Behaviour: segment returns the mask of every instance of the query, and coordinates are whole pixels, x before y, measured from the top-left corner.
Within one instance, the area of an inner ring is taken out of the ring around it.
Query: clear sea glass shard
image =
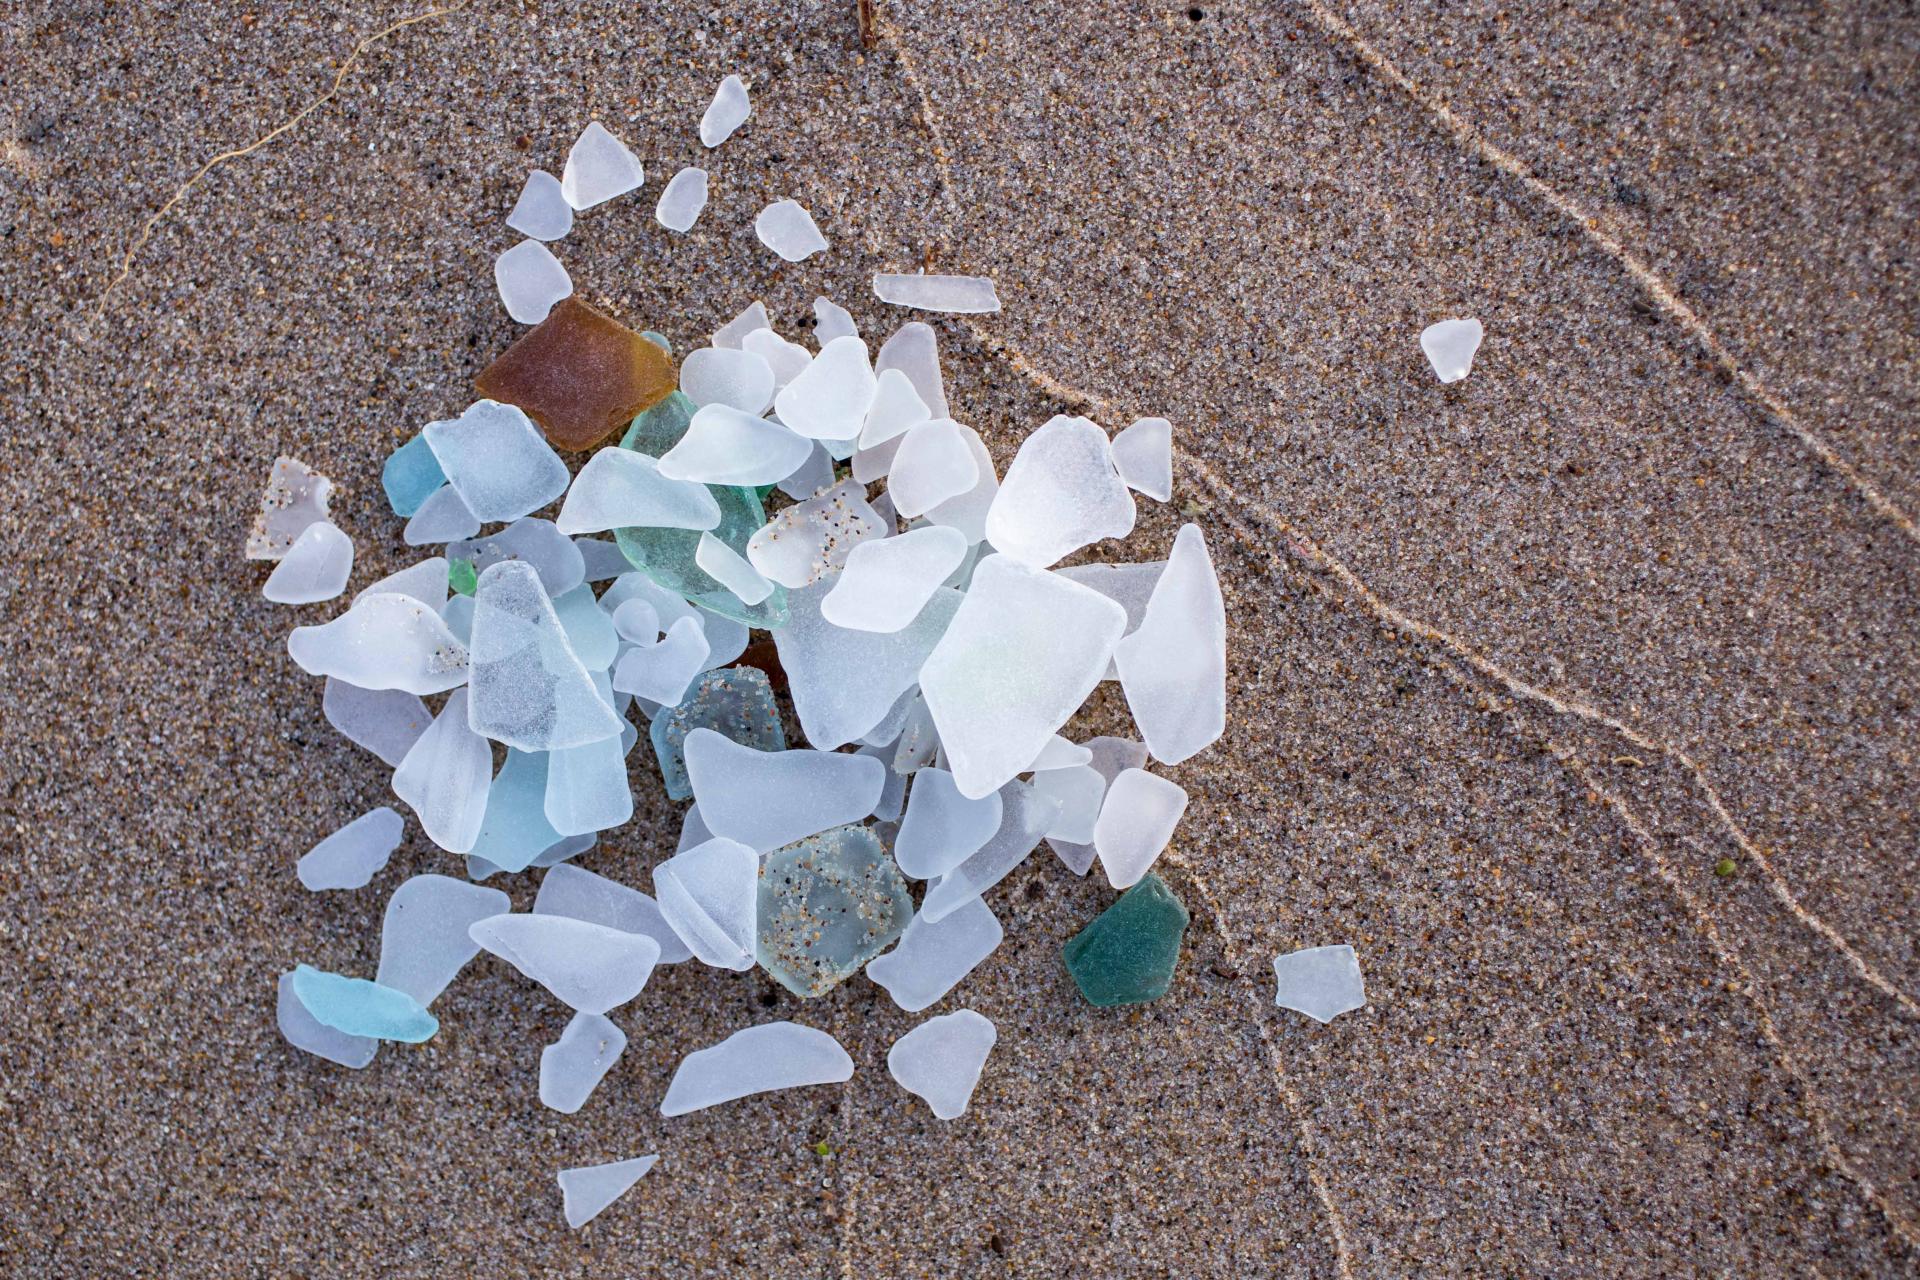
[[[986,518],[985,538],[1003,554],[1043,568],[1074,551],[1101,539],[1125,537],[1135,527],[1136,503],[1114,465],[1111,443],[1103,429],[1085,418],[1056,416],[1026,438],[1008,469]]]
[[[438,693],[464,683],[468,675],[468,651],[452,634],[438,613],[412,597],[388,593],[362,597],[344,614],[323,625],[296,628],[289,637],[288,649],[295,662],[310,674],[331,676],[366,689],[398,689],[417,694]]]
[[[716,836],[674,855],[652,870],[658,905],[668,924],[702,963],[715,967],[742,971],[753,966],[757,934],[757,886],[760,864],[758,856],[750,847]]]
[[[814,750],[763,752],[737,744],[712,730],[696,729],[687,735],[684,745],[686,769],[706,825],[717,834],[764,853],[832,827],[859,821],[872,813],[883,788],[886,768],[873,758]]]
[[[1147,604],[1166,566],[1165,561],[1134,564],[1116,564],[1096,563],[1055,569],[1058,574],[1095,590],[1120,604],[1127,613],[1127,626],[1122,638],[1137,630],[1145,615]],[[1111,663],[1104,679],[1115,680],[1119,679],[1117,666]]]
[[[502,561],[480,574],[473,628],[470,722],[475,732],[524,751],[543,752],[585,745],[620,733],[621,721],[596,691],[587,670],[574,653],[534,568],[522,561]]]
[[[738,315],[713,334],[711,346],[741,349],[743,340],[748,334],[771,327],[770,317],[763,302],[755,300]]]
[[[275,460],[245,547],[247,559],[280,560],[309,525],[328,518],[333,487],[330,480],[294,458],[283,456]]]
[[[824,440],[852,440],[860,435],[875,394],[876,384],[865,344],[858,336],[848,335],[826,342],[818,355],[779,392],[774,403],[781,422],[801,436]]]
[[[796,470],[811,454],[811,443],[780,424],[718,403],[697,410],[685,436],[659,459],[661,475],[713,485],[742,486],[774,484]]]
[[[755,219],[755,232],[762,243],[788,262],[798,262],[829,247],[807,208],[790,199],[783,199],[766,206]]]
[[[690,351],[681,365],[681,391],[699,407],[719,403],[745,414],[759,416],[772,404],[775,391],[775,376],[771,365],[759,354],[735,348],[715,346]]]
[[[908,1012],[918,1012],[938,1002],[1000,945],[1004,930],[990,908],[980,897],[973,897],[935,923],[918,914],[909,923],[896,948],[872,960],[865,969],[868,977],[884,988],[899,1007]]]
[[[475,923],[469,932],[475,942],[512,965],[576,1011],[602,1014],[631,1000],[643,989],[660,955],[659,944],[651,937],[627,933],[563,915],[500,914]]]
[[[877,374],[872,401],[859,437],[860,447],[864,450],[873,449],[899,437],[912,428],[930,419],[931,414],[905,373],[896,367]],[[890,452],[886,460],[890,466],[892,457]]]
[[[627,1046],[625,1033],[602,1014],[576,1013],[559,1041],[543,1050],[540,1061],[539,1092],[543,1105],[562,1114],[576,1114]]]
[[[998,492],[999,483],[996,477],[992,458],[978,432],[962,423],[960,430],[977,467],[978,476],[974,485],[966,492],[937,504],[926,513],[930,523],[954,528],[963,533],[971,544],[980,544],[985,538],[986,521]]]
[[[467,854],[476,843],[484,817],[492,778],[492,755],[487,740],[468,726],[468,691],[459,688],[450,695],[440,714],[409,751],[396,770],[392,783],[395,794],[412,808],[430,840],[450,852]]]
[[[997,1040],[997,1030],[990,1020],[973,1010],[965,1009],[922,1022],[897,1040],[888,1053],[889,1072],[902,1087],[926,1100],[937,1120],[953,1120],[965,1112],[991,1049]]]
[[[1436,375],[1443,384],[1459,381],[1468,375],[1475,355],[1483,337],[1483,327],[1476,318],[1445,320],[1426,327],[1420,335],[1420,344]]]
[[[1128,705],[1154,758],[1171,765],[1185,760],[1219,738],[1225,726],[1226,628],[1223,597],[1200,528],[1190,524],[1180,529],[1166,567],[1155,585],[1140,626],[1116,645],[1114,660]]]
[[[728,75],[721,81],[700,122],[699,133],[702,144],[709,149],[719,147],[750,115],[750,102],[747,87],[739,75]]]
[[[314,603],[335,598],[344,591],[355,558],[352,540],[330,521],[321,520],[308,525],[275,567],[263,587],[263,596],[271,602],[286,604]]]
[[[1172,491],[1171,450],[1171,423],[1165,418],[1141,418],[1120,432],[1113,438],[1112,449],[1115,466],[1127,486],[1157,501],[1169,501]]]
[[[838,337],[847,336],[857,336],[858,329],[850,313],[824,296],[815,297],[813,305],[816,321],[814,333],[817,343],[823,347]]]
[[[441,875],[424,873],[404,881],[389,898],[383,919],[377,982],[408,994],[422,1006],[431,1005],[479,950],[468,932],[475,922],[510,910],[511,901],[506,893]]]
[[[923,900],[921,911],[929,923],[936,923],[971,899],[978,898],[1027,858],[1058,815],[1058,802],[1023,783],[1011,780],[1000,789],[1003,816],[1000,826],[985,845],[930,887]]]
[[[882,302],[924,310],[949,313],[986,313],[1000,310],[1000,303],[991,278],[972,276],[911,274],[876,274],[873,279],[873,292]]]
[[[924,322],[915,321],[901,326],[881,347],[875,358],[876,376],[888,369],[897,369],[907,376],[932,418],[947,418],[949,413],[939,361],[935,331]]]
[[[553,599],[556,615],[576,656],[589,672],[608,670],[617,655],[619,638],[612,619],[600,609],[590,587],[583,584]]]
[[[1362,1008],[1366,1003],[1362,976],[1356,952],[1349,944],[1304,949],[1276,957],[1274,962],[1277,984],[1276,1003],[1281,1007],[1300,1012],[1322,1023],[1327,1023],[1340,1014]]]
[[[512,319],[521,324],[536,325],[545,320],[555,304],[572,295],[574,286],[565,268],[543,242],[529,239],[501,253],[495,261],[494,271],[497,288],[504,307]]]
[[[277,985],[277,1023],[282,1036],[296,1048],[354,1070],[365,1068],[377,1053],[379,1041],[374,1037],[350,1035],[321,1023],[300,1002],[293,985],[294,970],[280,974]]]
[[[634,647],[621,656],[613,674],[613,687],[665,706],[674,706],[683,697],[690,681],[704,669],[709,650],[703,629],[697,619],[682,617],[673,623],[659,642],[649,647]]]
[[[400,690],[366,690],[339,678],[328,678],[323,699],[323,713],[330,724],[346,738],[374,754],[391,766],[397,766],[433,719],[424,702],[416,695]]]
[[[480,531],[481,521],[472,512],[451,484],[443,484],[424,499],[403,530],[403,539],[407,545],[416,546],[447,542],[470,537]]]
[[[368,594],[391,593],[408,595],[436,610],[443,609],[449,594],[449,560],[443,556],[433,556],[378,580],[356,594],[355,601]]]
[[[546,505],[565,492],[570,478],[566,466],[519,407],[481,399],[468,408],[459,418],[429,423],[423,431],[449,482],[473,515],[483,521],[514,521]]]
[[[765,578],[790,588],[805,587],[844,565],[854,546],[867,539],[885,535],[884,522],[865,499],[864,487],[850,478],[778,512],[747,540],[746,558]]]
[[[562,534],[598,532],[628,525],[706,530],[718,526],[722,515],[706,485],[661,475],[657,460],[645,454],[616,446],[598,450],[574,480],[556,523]]]
[[[709,533],[703,533],[697,547],[695,561],[698,566],[748,606],[759,604],[773,592],[774,585],[759,573],[745,558]]]
[[[1060,814],[1045,833],[1048,838],[1083,844],[1094,839],[1095,826],[1107,789],[1107,780],[1097,771],[1085,765],[1041,771],[1034,773],[1033,784],[1040,793],[1052,797],[1060,806]]]
[[[608,1164],[567,1169],[559,1172],[557,1179],[563,1194],[563,1209],[569,1228],[578,1229],[588,1223],[629,1189],[657,1163],[659,1156],[650,1154],[637,1158]]]
[[[908,626],[894,633],[857,632],[834,626],[822,617],[819,605],[835,583],[828,578],[789,595],[789,623],[773,633],[778,655],[788,678],[796,713],[808,741],[819,750],[833,750],[862,738],[891,711],[901,695],[917,682],[923,666],[961,607],[962,594],[942,587]]]
[[[534,240],[551,241],[565,237],[572,228],[574,210],[565,197],[560,181],[545,171],[533,170],[528,176],[521,193],[506,221],[508,227]]]
[[[359,888],[367,884],[386,864],[403,837],[404,823],[397,811],[383,805],[370,811],[328,836],[300,858],[297,867],[298,878],[307,889],[315,891]]]
[[[843,628],[882,633],[897,632],[909,624],[967,554],[968,542],[960,531],[942,526],[929,526],[889,538],[869,540],[853,548],[839,577],[821,605],[822,616],[830,623]]]
[[[672,231],[683,233],[691,229],[704,209],[708,199],[708,174],[704,169],[689,166],[679,170],[667,184],[657,204],[655,213],[656,219],[661,225]]]
[[[575,536],[574,541],[582,554],[586,582],[593,583],[611,580],[631,571],[632,567],[615,543],[602,539]]]
[[[1095,591],[1002,554],[982,559],[956,616],[920,673],[921,688],[961,792],[970,796],[984,796],[1024,769],[1097,686],[1125,626],[1125,610]]]
[[[578,548],[550,521],[530,516],[517,520],[501,531],[483,537],[451,544],[448,549],[449,556],[468,561],[479,574],[504,561],[519,561],[533,568],[549,597],[556,598],[583,584],[585,579],[583,558]]]
[[[1109,787],[1091,838],[1109,880],[1115,888],[1128,888],[1140,881],[1169,842],[1189,801],[1185,790],[1173,782],[1134,767],[1119,774]]]
[[[907,431],[888,471],[888,491],[899,514],[912,518],[971,490],[979,480],[978,462],[959,424],[947,419],[931,419]]]
[[[663,1116],[677,1116],[764,1091],[849,1081],[854,1069],[852,1060],[834,1038],[826,1032],[789,1022],[777,1022],[746,1028],[714,1046],[691,1053],[679,1064],[661,1108]]]
[[[576,210],[585,210],[642,186],[644,175],[641,163],[622,142],[598,122],[589,124],[570,149],[562,174],[561,185],[566,202]]]
[[[930,879],[945,874],[981,848],[1001,826],[1002,800],[998,791],[974,800],[961,795],[948,771],[924,767],[915,774],[905,816],[895,844],[895,854],[903,873],[918,879]]]
[[[1149,756],[1144,745],[1133,740],[1107,736],[1089,739],[1084,745],[1090,754],[1089,763],[1109,784],[1126,769],[1144,768]],[[1096,858],[1097,852],[1092,842],[1076,843],[1049,836],[1048,843],[1063,864],[1076,875],[1086,875]]]
[[[655,900],[645,893],[582,868],[562,863],[551,867],[544,876],[533,907],[534,913],[564,915],[624,932],[652,937],[660,947],[659,964],[679,963],[691,958],[692,952],[669,925]]]
[[[742,349],[760,356],[768,362],[774,373],[776,389],[784,388],[810,364],[812,356],[803,346],[789,341],[769,328],[752,332],[742,337]]]

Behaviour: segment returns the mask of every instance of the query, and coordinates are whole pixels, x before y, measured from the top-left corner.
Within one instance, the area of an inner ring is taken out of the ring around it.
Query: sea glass
[[[475,380],[476,393],[488,399],[518,406],[544,430],[550,443],[562,449],[583,450],[599,444],[624,423],[664,399],[677,385],[672,358],[637,332],[570,296],[556,304],[546,318],[497,357]]]

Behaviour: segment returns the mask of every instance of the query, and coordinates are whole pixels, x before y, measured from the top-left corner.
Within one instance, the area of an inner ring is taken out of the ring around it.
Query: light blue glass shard
[[[581,585],[553,599],[553,607],[574,653],[589,671],[605,671],[610,667],[617,653],[619,638],[609,615],[601,609],[589,586]]]
[[[625,824],[633,815],[633,798],[626,768],[623,738],[618,735],[604,740],[551,753],[544,809],[548,822],[564,836],[609,829]]]
[[[490,790],[480,835],[471,853],[505,872],[520,872],[563,837],[545,818],[545,799],[548,786],[549,754],[509,748],[503,765]]]
[[[437,1032],[438,1020],[407,993],[369,981],[321,971],[303,964],[294,969],[293,989],[302,1006],[321,1024],[350,1035],[412,1043],[424,1042]]]
[[[697,677],[677,706],[662,709],[653,719],[649,734],[668,798],[678,801],[690,798],[693,792],[684,765],[683,743],[687,734],[698,728],[709,728],[741,745],[767,752],[784,751],[787,745],[767,675],[756,667],[740,667],[709,671]]]
[[[417,435],[392,453],[383,466],[382,485],[394,515],[408,517],[415,514],[428,497],[446,483],[445,474],[422,433]]]

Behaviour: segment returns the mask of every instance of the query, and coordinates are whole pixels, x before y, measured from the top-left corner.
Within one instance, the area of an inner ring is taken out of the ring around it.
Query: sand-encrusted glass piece
[[[250,559],[280,560],[310,524],[328,519],[333,482],[296,459],[283,456],[275,461],[245,548],[246,557]]]
[[[1170,984],[1190,915],[1159,877],[1147,875],[1063,947],[1063,959],[1074,982],[1089,1003],[1102,1007],[1151,1001],[1163,995]]]
[[[886,536],[886,524],[865,498],[864,486],[849,478],[779,511],[749,537],[746,550],[749,563],[769,580],[789,588],[806,587],[845,564],[853,548],[864,540]]]
[[[824,831],[773,852],[759,872],[757,962],[789,991],[806,998],[822,995],[859,970],[901,935],[914,911],[904,881],[889,854],[868,827],[849,824]]]
[[[639,333],[572,297],[555,305],[534,328],[501,353],[475,380],[476,393],[488,399],[517,406],[540,426],[553,446],[570,450],[592,449],[638,414],[661,402],[677,385],[671,356]]]
[[[755,667],[744,666],[701,673],[677,705],[665,707],[652,721],[649,734],[668,797],[679,802],[693,795],[684,762],[684,741],[694,729],[709,729],[738,744],[763,752],[785,751],[785,737],[767,674]]]

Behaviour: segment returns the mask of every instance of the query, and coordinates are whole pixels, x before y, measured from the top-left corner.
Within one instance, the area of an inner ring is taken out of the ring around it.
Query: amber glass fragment
[[[658,346],[617,321],[570,297],[555,305],[547,318],[502,353],[476,378],[475,389],[482,397],[518,406],[543,428],[551,444],[560,449],[585,450],[595,445],[676,389],[676,369],[670,357]]]

